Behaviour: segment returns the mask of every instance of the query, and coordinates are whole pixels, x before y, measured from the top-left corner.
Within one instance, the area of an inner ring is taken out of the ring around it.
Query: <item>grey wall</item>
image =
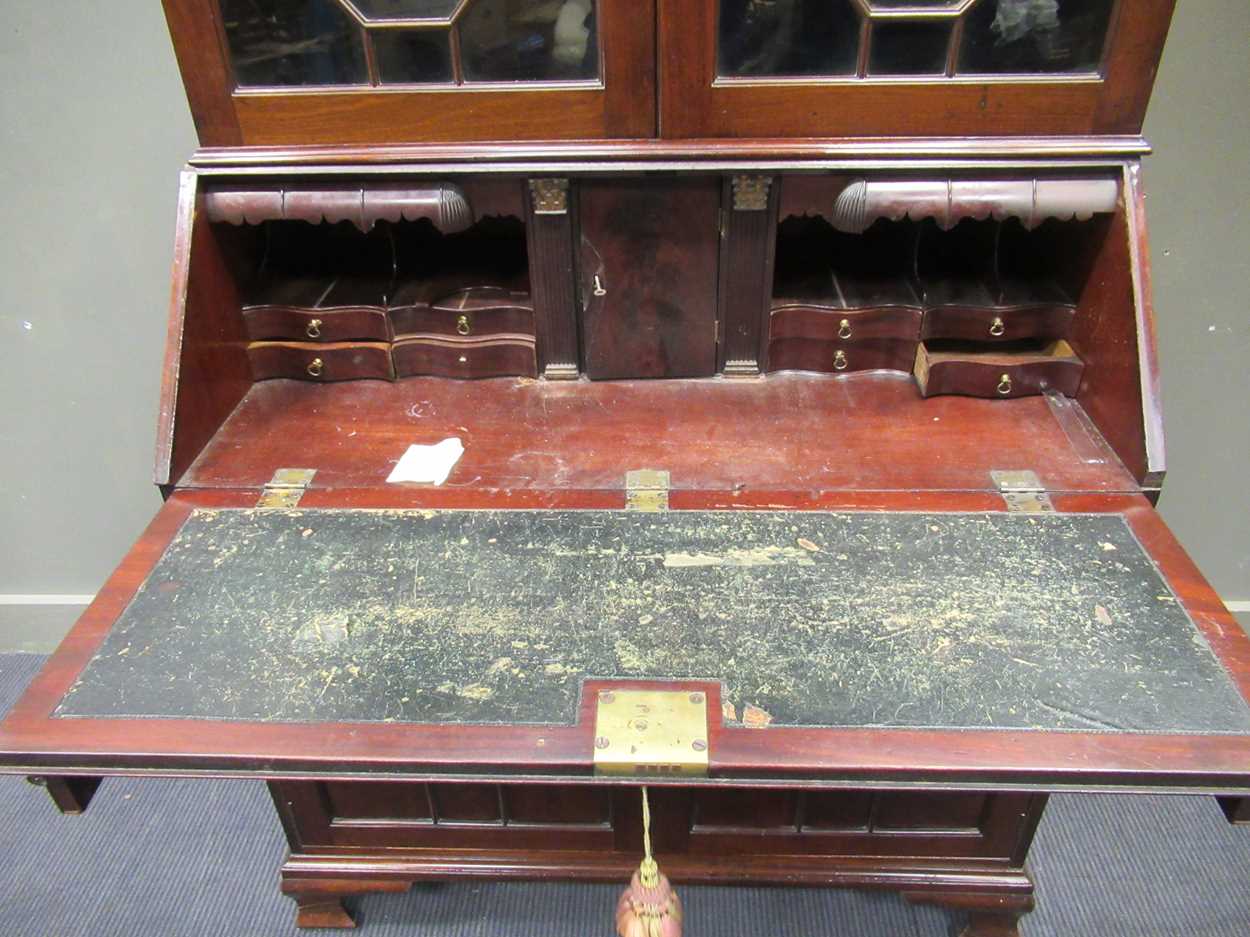
[[[93,593],[159,505],[150,477],[171,254],[177,171],[196,143],[159,4],[104,4],[80,0],[43,4],[7,4],[0,28],[0,316],[0,401],[0,603],[0,648],[50,649],[78,612],[73,606],[13,604],[25,596]],[[1250,458],[1250,367],[1250,320],[1242,300],[1248,278],[1250,180],[1246,172],[1250,130],[1243,103],[1250,81],[1244,38],[1250,34],[1250,5],[1243,0],[1181,2],[1146,129],[1158,152],[1146,165],[1171,468],[1162,511],[1219,590],[1230,600],[1250,600],[1250,489],[1241,478]]]

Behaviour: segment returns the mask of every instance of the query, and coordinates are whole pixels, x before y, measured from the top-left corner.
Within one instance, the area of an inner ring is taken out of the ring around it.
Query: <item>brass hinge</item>
[[[291,508],[298,505],[304,493],[310,485],[316,469],[284,468],[276,471],[270,481],[263,487],[261,495],[256,504],[257,508]]]
[[[643,469],[626,472],[625,481],[626,499],[625,510],[648,512],[668,511],[668,500],[670,485],[670,475],[667,471]]]
[[[1030,470],[992,470],[991,475],[1010,512],[1031,513],[1054,513],[1055,509],[1048,493],[1035,472]]]
[[[700,691],[644,690],[601,690],[597,697],[593,759],[595,774],[642,776],[704,776],[708,773],[709,755],[707,695]]]

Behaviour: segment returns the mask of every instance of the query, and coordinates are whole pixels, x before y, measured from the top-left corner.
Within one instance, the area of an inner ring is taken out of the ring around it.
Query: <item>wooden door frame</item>
[[[833,138],[879,137],[1032,136],[1091,134],[1138,134],[1141,126],[1176,0],[1131,0],[1132,16],[1125,15],[1130,4],[1122,0],[1113,15],[1102,74],[1042,78],[1022,76],[896,79],[720,79],[716,73],[718,0],[659,0],[658,44],[660,65],[660,134],[663,138],[770,137]]]
[[[233,74],[217,0],[163,0],[167,21],[199,139],[202,146],[278,146],[515,140],[562,140],[654,137],[656,130],[655,0],[599,0],[598,24],[601,47],[602,81],[573,83],[534,82],[512,88],[491,85],[380,89],[375,87],[312,89],[238,89]]]

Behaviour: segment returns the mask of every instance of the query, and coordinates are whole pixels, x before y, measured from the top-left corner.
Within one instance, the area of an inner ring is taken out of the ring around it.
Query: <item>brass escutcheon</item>
[[[1005,373],[1000,376],[1000,381],[997,387],[997,392],[1001,395],[1009,395],[1012,391],[1012,383],[1010,375]]]
[[[1005,323],[1001,317],[995,317],[992,321],[989,328],[989,333],[991,336],[998,337],[1002,336],[1005,332]]]
[[[306,371],[309,376],[316,378],[322,375],[324,368],[324,363],[321,358],[317,357],[312,360],[306,367]]]
[[[463,336],[469,335],[471,331],[471,326],[470,321],[467,315],[460,315],[457,320],[456,325],[456,329],[457,333]]]
[[[845,340],[851,338],[852,332],[851,325],[849,319],[843,318],[839,324],[838,337]]]
[[[321,330],[322,320],[318,318],[313,318],[307,323],[306,330],[307,337],[314,339],[321,337]]]
[[[839,350],[835,353],[834,360],[834,365],[835,369],[841,371],[847,368],[849,363],[846,355],[844,351]]]

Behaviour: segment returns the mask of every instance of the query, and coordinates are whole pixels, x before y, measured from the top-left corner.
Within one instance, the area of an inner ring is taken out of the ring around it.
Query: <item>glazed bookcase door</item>
[[[660,0],[661,134],[667,137],[1033,136],[1138,133],[1175,0]]]
[[[166,13],[203,145],[273,145],[585,139],[655,135],[654,0],[165,0]]]

